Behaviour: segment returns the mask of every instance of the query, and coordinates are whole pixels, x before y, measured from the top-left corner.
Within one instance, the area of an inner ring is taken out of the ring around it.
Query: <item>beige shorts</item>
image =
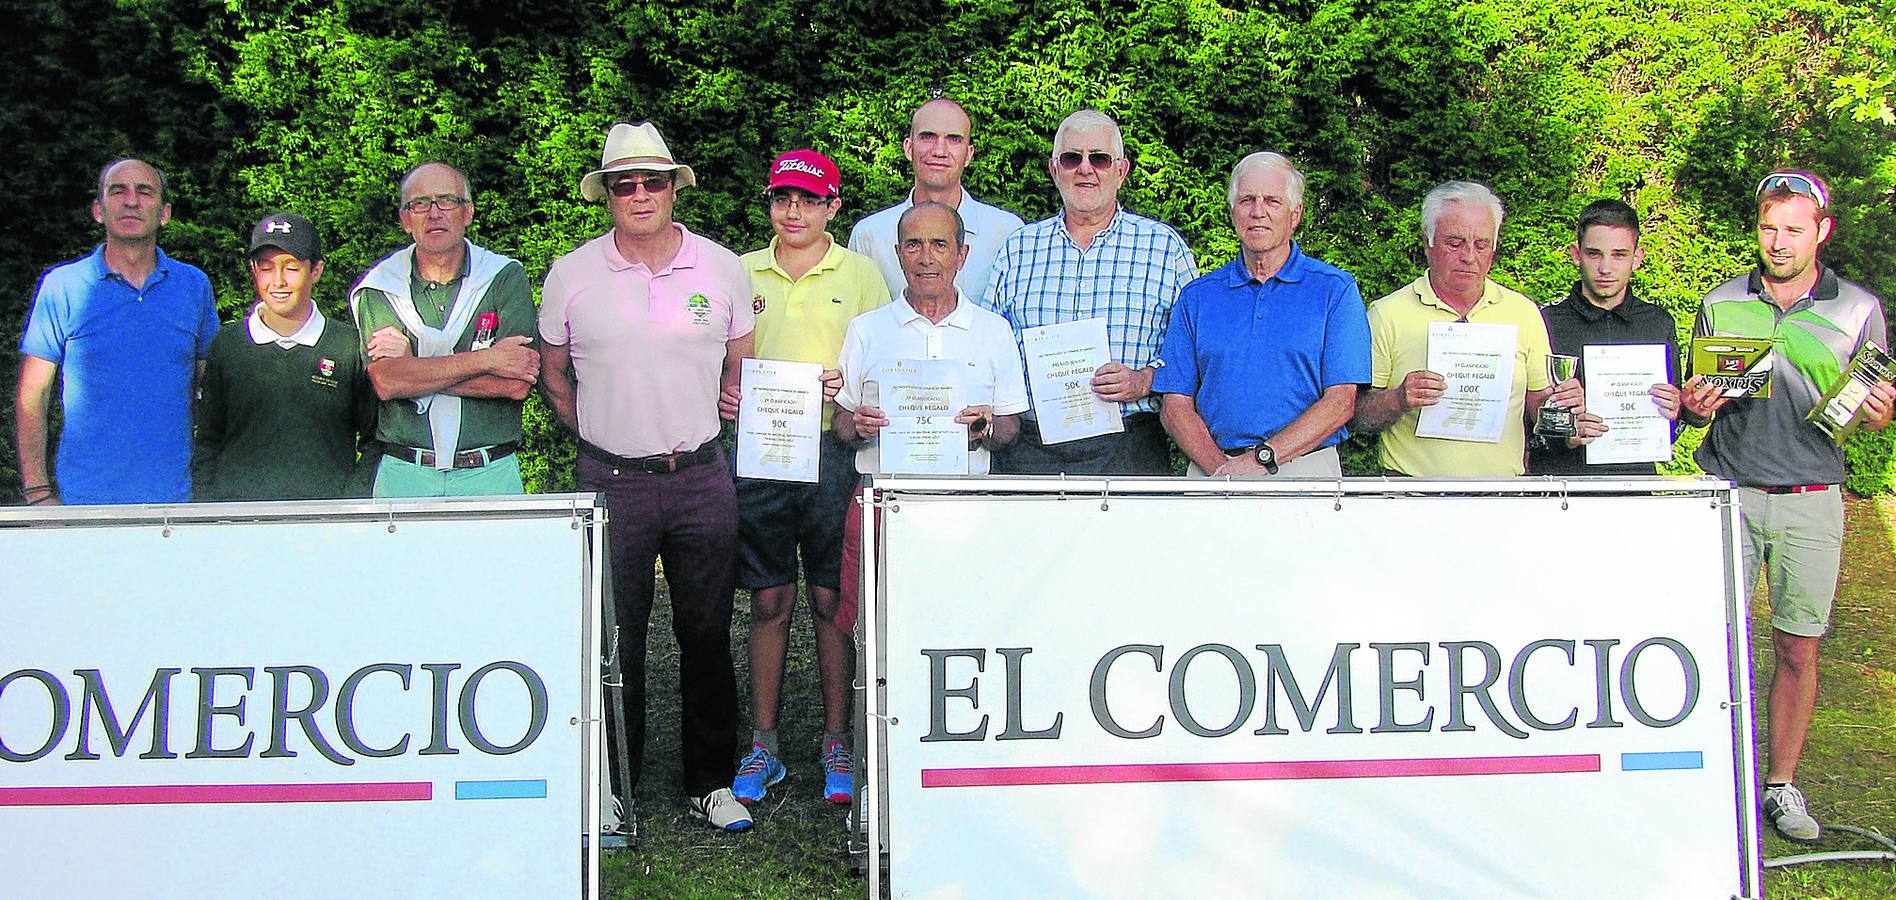
[[[1760,562],[1765,565],[1774,628],[1794,636],[1819,637],[1826,632],[1839,579],[1843,530],[1842,487],[1832,484],[1825,490],[1802,493],[1771,493],[1748,487],[1738,488],[1743,526],[1743,574],[1746,587],[1754,586]]]

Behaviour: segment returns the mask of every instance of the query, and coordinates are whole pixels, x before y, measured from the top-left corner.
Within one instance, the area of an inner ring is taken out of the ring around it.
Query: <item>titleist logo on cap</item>
[[[786,171],[800,171],[818,178],[828,177],[821,166],[795,158],[788,158],[780,161],[773,174],[780,174]]]

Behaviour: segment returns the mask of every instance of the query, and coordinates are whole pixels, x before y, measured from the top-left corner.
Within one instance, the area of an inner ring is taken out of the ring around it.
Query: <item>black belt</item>
[[[578,443],[579,455],[616,467],[646,473],[666,473],[712,461],[717,457],[718,444],[715,438],[692,450],[634,458],[619,456],[582,439]]]
[[[458,452],[453,456],[451,469],[468,469],[479,468],[510,456],[517,451],[517,443],[507,442],[487,447]],[[435,451],[415,448],[402,445],[382,444],[382,454],[427,468],[435,468],[437,459]]]

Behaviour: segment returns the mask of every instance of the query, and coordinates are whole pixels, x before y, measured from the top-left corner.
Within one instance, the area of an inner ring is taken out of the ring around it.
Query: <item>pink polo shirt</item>
[[[557,259],[546,277],[539,315],[540,338],[555,346],[568,346],[577,380],[577,413],[580,436],[593,444],[619,456],[640,457],[694,449],[719,435],[718,399],[726,341],[749,334],[754,326],[749,277],[736,254],[675,224],[684,240],[672,264],[655,273],[622,257],[610,232]]]

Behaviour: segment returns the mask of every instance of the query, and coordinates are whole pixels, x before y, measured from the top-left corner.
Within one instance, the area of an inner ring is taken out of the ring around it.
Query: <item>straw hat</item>
[[[677,163],[656,127],[647,121],[636,124],[618,123],[613,126],[607,137],[602,154],[600,168],[586,174],[580,182],[581,193],[588,201],[605,199],[604,176],[609,173],[633,170],[675,172],[675,186],[679,188],[695,185],[695,174],[690,166]]]

